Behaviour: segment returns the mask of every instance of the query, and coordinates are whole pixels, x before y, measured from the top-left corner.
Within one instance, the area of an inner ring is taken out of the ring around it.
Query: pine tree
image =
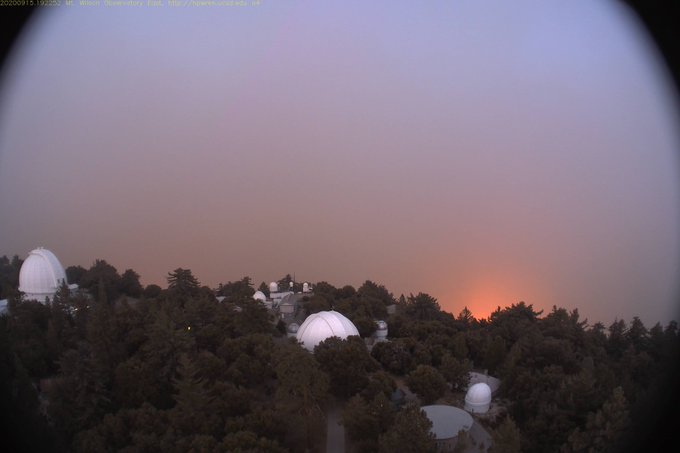
[[[286,425],[287,435],[295,450],[314,449],[314,445],[321,441],[319,434],[324,432],[325,415],[322,406],[327,397],[328,387],[328,376],[321,371],[315,359],[298,345],[292,344],[284,344],[279,352],[275,363],[278,385],[275,396],[276,406]]]
[[[186,435],[206,434],[210,435],[217,434],[220,427],[220,420],[215,414],[215,406],[216,398],[211,393],[204,379],[198,377],[199,370],[194,361],[186,354],[182,354],[179,359],[179,365],[177,369],[177,376],[173,381],[174,394],[173,398],[176,403],[170,414],[170,421],[177,431]]]
[[[493,443],[491,447],[488,451],[490,453],[519,453],[521,450],[520,446],[521,436],[519,430],[511,417],[507,416],[503,422],[492,432]]]
[[[568,441],[562,448],[563,453],[579,452],[583,451],[592,452],[600,452],[619,451],[621,437],[629,424],[628,411],[628,404],[622,388],[617,386],[609,398],[598,412],[589,414],[584,431],[578,428],[569,436]]]
[[[167,279],[169,292],[176,294],[181,298],[197,296],[200,288],[200,283],[194,276],[191,271],[187,269],[177,268],[173,272],[169,273]]]

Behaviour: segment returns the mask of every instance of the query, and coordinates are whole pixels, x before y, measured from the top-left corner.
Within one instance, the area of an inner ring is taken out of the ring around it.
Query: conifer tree
[[[182,354],[179,359],[179,365],[177,369],[177,376],[173,381],[174,394],[173,398],[176,403],[170,414],[170,421],[177,431],[186,435],[206,434],[210,435],[217,434],[220,427],[220,419],[215,415],[216,401],[215,395],[212,395],[204,379],[198,377],[199,370],[194,361],[186,354]]]
[[[488,451],[488,453],[519,453],[521,450],[521,437],[520,432],[512,418],[507,416],[504,420],[492,433],[493,442],[491,447]]]
[[[569,436],[567,444],[562,447],[562,453],[568,453],[585,451],[590,452],[598,452],[619,451],[621,437],[629,423],[628,412],[628,404],[622,388],[617,386],[609,398],[598,412],[589,414],[584,431],[578,428]]]

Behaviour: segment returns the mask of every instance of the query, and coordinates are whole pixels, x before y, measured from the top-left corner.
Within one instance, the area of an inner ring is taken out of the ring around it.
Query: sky
[[[613,2],[396,1],[286,2],[263,0],[240,6],[134,7],[81,6],[45,8],[30,22],[4,71],[0,90],[0,254],[25,256],[37,245],[52,249],[64,265],[89,265],[104,258],[121,272],[130,267],[141,274],[143,284],[165,284],[168,271],[189,267],[202,283],[213,287],[249,275],[257,284],[294,274],[297,280],[359,286],[366,278],[384,285],[396,295],[425,292],[437,298],[442,308],[457,315],[466,305],[481,319],[497,307],[523,301],[548,312],[553,305],[575,309],[592,323],[639,317],[647,324],[679,318],[680,282],[680,179],[677,93],[650,39],[626,8]]]

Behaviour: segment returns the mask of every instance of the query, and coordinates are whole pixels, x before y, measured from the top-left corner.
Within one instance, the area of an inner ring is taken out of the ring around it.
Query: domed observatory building
[[[469,412],[482,414],[488,412],[492,397],[492,393],[490,387],[485,383],[478,383],[473,385],[469,388],[465,397],[465,409]]]
[[[286,329],[288,339],[289,338],[296,337],[300,327],[297,323],[293,322],[294,323],[289,324]]]
[[[53,298],[63,283],[66,282],[66,275],[63,267],[56,256],[49,250],[40,247],[30,252],[26,260],[24,261],[20,270],[19,281],[19,290],[23,292],[27,300],[36,300],[44,304],[47,298]],[[76,289],[78,285],[69,285],[70,290]]]
[[[345,339],[350,336],[359,336],[359,332],[353,323],[347,318],[338,312],[332,311],[323,311],[309,315],[298,329],[296,336],[297,340],[302,343],[304,348],[311,352],[321,342],[333,336]]]
[[[388,331],[388,327],[387,323],[383,320],[375,321],[376,327],[373,337],[375,342],[387,341]]]

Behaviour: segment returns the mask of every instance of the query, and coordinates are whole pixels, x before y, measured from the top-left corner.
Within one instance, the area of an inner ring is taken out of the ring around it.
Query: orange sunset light
[[[518,291],[512,284],[501,284],[491,281],[475,282],[466,288],[461,288],[457,291],[445,291],[441,293],[440,304],[443,310],[451,312],[456,317],[466,305],[477,320],[488,318],[497,307],[504,308],[523,299],[517,295],[522,291]],[[528,303],[531,301],[524,300]]]

